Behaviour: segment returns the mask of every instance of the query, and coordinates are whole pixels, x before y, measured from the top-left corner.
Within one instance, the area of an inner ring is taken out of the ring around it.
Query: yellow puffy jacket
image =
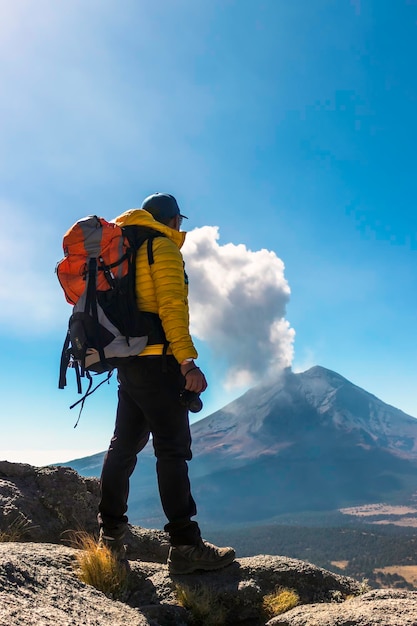
[[[184,242],[186,233],[177,231],[155,220],[151,214],[143,209],[131,209],[120,215],[113,221],[120,226],[136,225],[154,229],[164,234],[166,237],[156,237],[153,241],[153,249],[154,263],[150,266],[148,260],[147,245],[142,245],[137,254],[136,269],[137,280],[136,289],[137,304],[140,310],[155,313],[160,317],[166,338],[169,343],[168,354],[173,354],[176,360],[180,363],[187,358],[197,358],[198,355],[189,332],[188,286],[185,275],[183,258],[180,249]],[[139,356],[162,354],[163,344],[147,345]]]

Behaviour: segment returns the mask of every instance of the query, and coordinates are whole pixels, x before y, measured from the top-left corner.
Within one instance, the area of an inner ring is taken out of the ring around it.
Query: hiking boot
[[[100,532],[98,544],[99,548],[107,547],[118,562],[122,565],[127,569],[130,569],[126,555],[126,547],[123,542],[124,534],[118,537],[114,537],[109,534],[107,534],[103,528],[100,528]]]
[[[215,570],[226,566],[232,563],[235,557],[235,552],[233,548],[229,547],[218,547],[208,542],[201,539],[197,545],[186,545],[172,546],[170,549],[167,562],[170,574],[188,574],[198,570],[207,570],[205,571]]]

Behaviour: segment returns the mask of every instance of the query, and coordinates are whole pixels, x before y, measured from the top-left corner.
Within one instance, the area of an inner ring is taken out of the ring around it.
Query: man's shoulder
[[[161,233],[160,235],[156,235],[153,239],[153,247],[155,251],[164,252],[164,251],[168,252],[173,252],[181,256],[181,253],[177,243],[168,236]]]

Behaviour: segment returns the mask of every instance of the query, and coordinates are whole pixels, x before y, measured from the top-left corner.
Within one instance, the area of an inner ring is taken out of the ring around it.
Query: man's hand
[[[204,391],[207,387],[207,382],[203,372],[198,367],[193,361],[188,361],[180,365],[181,372],[185,379],[185,389],[196,393],[200,393]]]

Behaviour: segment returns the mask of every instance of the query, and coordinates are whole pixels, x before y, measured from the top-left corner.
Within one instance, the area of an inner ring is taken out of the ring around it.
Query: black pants
[[[104,461],[101,478],[101,500],[99,506],[99,522],[109,534],[116,534],[128,522],[126,516],[130,477],[136,465],[137,455],[144,447],[152,433],[158,483],[162,507],[169,522],[164,528],[169,534],[172,545],[195,544],[199,541],[200,531],[197,523],[190,518],[196,514],[196,505],[191,494],[187,463],[192,457],[188,410],[179,403],[179,395],[185,384],[178,363],[172,356],[166,356],[166,367],[163,368],[163,357],[146,356],[133,359],[118,369],[119,391],[115,431]]]

